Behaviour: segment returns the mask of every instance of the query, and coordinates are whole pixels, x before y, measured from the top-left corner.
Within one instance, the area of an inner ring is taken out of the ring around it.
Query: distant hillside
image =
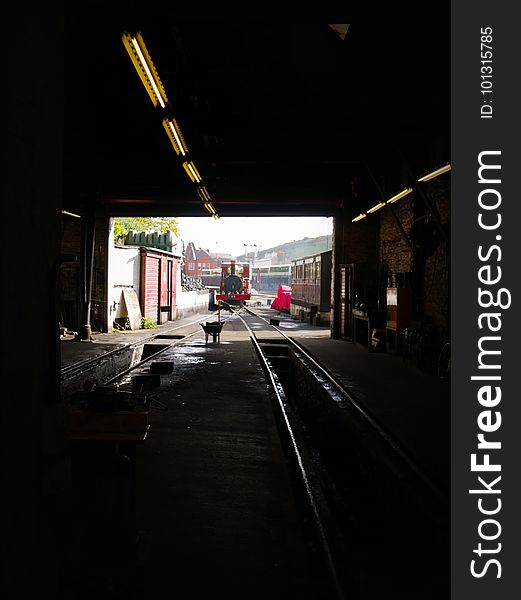
[[[328,235],[324,235],[316,238],[310,238],[306,237],[300,240],[289,242],[270,248],[261,250],[257,252],[257,260],[271,257],[273,264],[284,264],[296,259],[320,253],[331,249],[332,236]],[[237,259],[241,261],[245,260],[246,256],[244,254]],[[247,256],[251,261],[252,255],[250,251]]]

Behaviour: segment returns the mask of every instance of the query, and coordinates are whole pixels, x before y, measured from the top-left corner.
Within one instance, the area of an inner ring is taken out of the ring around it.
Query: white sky
[[[254,243],[259,251],[285,243],[302,239],[306,237],[312,238],[332,234],[333,217],[222,217],[217,220],[207,217],[179,217],[179,224],[180,237],[186,245],[192,241],[197,248],[208,250],[212,253],[227,253],[237,256],[244,253],[246,243],[248,252],[254,251]]]

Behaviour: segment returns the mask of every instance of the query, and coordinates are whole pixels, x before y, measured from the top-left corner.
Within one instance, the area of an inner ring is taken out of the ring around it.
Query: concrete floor
[[[296,507],[264,377],[246,331],[235,331],[228,322],[224,327],[221,343],[216,344],[199,339],[177,348],[174,356],[175,372],[170,376],[164,376],[158,397],[168,408],[167,412],[152,411],[150,437],[139,456],[138,476],[141,480],[138,518],[149,565],[147,576],[147,597],[155,598],[171,578],[175,578],[176,588],[184,591],[184,597],[205,598],[207,593],[230,598],[317,598],[301,528],[296,515]],[[167,351],[161,360],[169,360]]]
[[[129,505],[123,482],[128,464],[110,449],[102,451],[70,498],[71,529],[64,534],[64,598],[102,598],[155,599],[166,595],[195,599],[222,596],[227,598],[329,600],[332,594],[314,557],[290,479],[263,374],[248,335],[234,319],[224,325],[220,343],[205,342],[203,331],[162,354],[160,360],[175,362],[172,374],[161,375],[161,386],[152,392],[161,409],[149,411],[150,432],[144,444],[136,449],[136,507]],[[450,475],[450,386],[400,358],[386,353],[370,353],[360,345],[329,338],[329,329],[319,328],[280,315],[280,329],[296,338],[315,358],[339,376],[360,402],[367,406],[390,433],[400,440],[441,487],[448,490]],[[62,342],[63,358],[69,364],[100,352],[102,344],[127,345],[128,333],[101,334],[103,340],[93,344]],[[276,312],[266,307],[261,310],[268,318]],[[392,586],[392,573],[381,574]],[[402,597],[415,597],[402,590]]]

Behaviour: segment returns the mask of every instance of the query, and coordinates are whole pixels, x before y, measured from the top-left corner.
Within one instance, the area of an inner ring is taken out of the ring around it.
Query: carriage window
[[[312,265],[313,264],[309,263],[305,265],[304,272],[304,277],[306,281],[310,281],[312,278]]]

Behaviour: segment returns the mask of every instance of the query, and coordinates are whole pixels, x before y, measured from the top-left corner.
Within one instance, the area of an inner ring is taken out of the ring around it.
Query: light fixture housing
[[[357,222],[361,220],[367,216],[365,213],[360,213],[358,216],[352,219],[352,223]]]
[[[211,203],[207,202],[205,202],[204,205],[205,207],[212,215],[217,213],[216,212],[215,209]]]
[[[175,119],[171,119],[165,118],[162,122],[164,128],[167,133],[177,155],[187,156],[185,155],[188,154],[188,149],[186,143],[179,127]]]
[[[386,203],[385,202],[381,202],[366,211],[368,212],[366,213],[372,213],[378,210],[386,205]]]
[[[61,210],[61,213],[69,216],[77,218],[81,218],[81,215],[76,214],[66,210]]]
[[[211,198],[208,192],[205,187],[206,186],[199,186],[201,185],[197,186],[197,191],[200,197],[203,202],[211,202]]]
[[[182,165],[192,182],[197,183],[201,183],[202,179],[200,175],[192,161],[186,161],[182,163]]]
[[[451,166],[449,162],[447,164],[423,176],[418,179],[418,182],[425,182],[430,180],[438,176],[451,170]]]
[[[386,204],[391,204],[408,195],[413,192],[413,188],[409,187],[403,190],[390,198],[386,201]]]
[[[122,40],[138,74],[144,85],[155,107],[159,104],[164,109],[168,101],[165,90],[153,63],[140,32],[138,32],[133,36],[127,32],[122,33]]]

